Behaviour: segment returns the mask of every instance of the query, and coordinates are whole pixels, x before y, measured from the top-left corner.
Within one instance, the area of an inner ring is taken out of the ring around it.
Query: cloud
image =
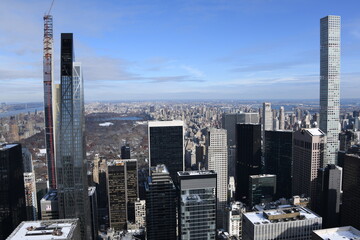
[[[230,71],[237,72],[252,72],[271,71],[284,69],[288,69],[294,67],[307,64],[303,61],[289,61],[287,62],[276,62],[272,63],[256,64],[244,66],[241,66],[233,69]]]

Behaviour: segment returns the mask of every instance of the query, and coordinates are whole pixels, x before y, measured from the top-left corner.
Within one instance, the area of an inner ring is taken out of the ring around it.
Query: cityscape
[[[143,0],[100,3],[96,1],[78,2],[47,0],[31,3],[21,0],[4,0],[0,5],[0,20],[19,18],[11,24],[0,23],[0,43],[8,44],[9,48],[0,47],[0,153],[0,240],[226,240],[313,240],[360,239],[360,99],[357,91],[359,82],[360,17],[357,10],[360,4],[354,0],[345,5],[339,2],[321,0],[308,7],[309,1],[260,0],[232,1],[155,1],[150,3]],[[23,38],[16,41],[17,27],[30,36],[26,45]],[[234,32],[233,26],[245,19],[251,26],[238,25],[240,32]],[[263,29],[260,35],[255,28]]]

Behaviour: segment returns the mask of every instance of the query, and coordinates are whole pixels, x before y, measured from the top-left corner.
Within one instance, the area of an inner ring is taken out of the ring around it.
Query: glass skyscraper
[[[73,33],[61,33],[61,97],[60,110],[59,133],[59,138],[56,157],[58,188],[59,214],[59,218],[79,218],[80,222],[82,237],[83,240],[91,239],[90,218],[90,211],[88,195],[87,177],[84,140],[84,107],[83,84],[81,64],[74,62],[73,41]]]
[[[339,126],[340,91],[340,16],[334,16],[330,15],[321,19],[320,24],[320,82],[320,129],[326,133],[327,137],[327,142],[325,152],[324,167],[328,164],[337,164],[337,153],[339,149],[339,142],[338,140],[340,131]]]

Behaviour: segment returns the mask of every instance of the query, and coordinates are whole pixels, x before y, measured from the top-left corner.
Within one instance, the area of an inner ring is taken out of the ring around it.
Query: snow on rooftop
[[[307,131],[313,136],[321,136],[325,134],[318,128],[312,128],[310,129],[306,129],[306,131]]]
[[[171,121],[149,121],[148,124],[149,127],[164,127],[179,126],[183,126],[184,124],[185,123],[181,120],[175,120]]]
[[[350,226],[348,226],[346,227],[335,228],[323,229],[314,231],[315,234],[320,237],[324,239],[339,240],[360,240],[360,231]]]

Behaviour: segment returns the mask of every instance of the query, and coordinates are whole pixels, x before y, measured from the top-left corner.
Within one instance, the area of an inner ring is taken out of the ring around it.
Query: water
[[[34,113],[35,111],[39,112],[44,110],[43,107],[34,107],[36,108],[31,108],[15,110],[11,111],[5,112],[0,113],[0,118],[8,117],[17,115],[23,113],[23,114],[27,114],[29,112]]]

